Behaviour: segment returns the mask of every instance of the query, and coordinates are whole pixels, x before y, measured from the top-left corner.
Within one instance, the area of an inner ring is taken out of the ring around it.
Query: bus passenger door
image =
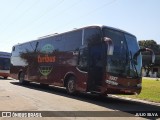
[[[102,81],[104,73],[104,66],[105,68],[104,62],[103,45],[100,43],[96,43],[98,44],[91,45],[88,47],[89,51],[88,49],[89,53],[89,62],[88,77],[88,90],[91,91],[98,91],[98,87],[102,85]]]

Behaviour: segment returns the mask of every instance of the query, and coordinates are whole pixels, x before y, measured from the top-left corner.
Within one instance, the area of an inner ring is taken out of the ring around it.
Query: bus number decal
[[[118,83],[110,80],[106,80],[106,83],[112,85],[116,85],[117,87]]]
[[[109,76],[109,80],[104,81],[108,84],[113,85],[118,85],[117,81],[118,77],[113,76]]]
[[[109,80],[117,81],[118,77],[113,76],[109,76]]]

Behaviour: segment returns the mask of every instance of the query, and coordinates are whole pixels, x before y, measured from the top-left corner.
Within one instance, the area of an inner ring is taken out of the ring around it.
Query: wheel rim
[[[69,80],[68,85],[68,89],[69,93],[73,93],[75,91],[75,87],[74,80]]]

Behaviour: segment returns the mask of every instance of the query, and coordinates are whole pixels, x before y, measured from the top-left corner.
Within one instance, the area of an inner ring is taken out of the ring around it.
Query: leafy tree
[[[149,48],[153,50],[156,55],[159,54],[160,54],[160,45],[157,44],[156,41],[152,40],[140,40],[142,41],[138,41],[140,47],[143,48]],[[147,53],[143,53],[141,54],[145,54]]]

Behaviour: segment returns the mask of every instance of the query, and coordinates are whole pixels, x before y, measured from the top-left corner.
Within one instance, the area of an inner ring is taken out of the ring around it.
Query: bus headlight
[[[140,84],[137,84],[137,87],[142,87],[142,83],[138,83]]]

